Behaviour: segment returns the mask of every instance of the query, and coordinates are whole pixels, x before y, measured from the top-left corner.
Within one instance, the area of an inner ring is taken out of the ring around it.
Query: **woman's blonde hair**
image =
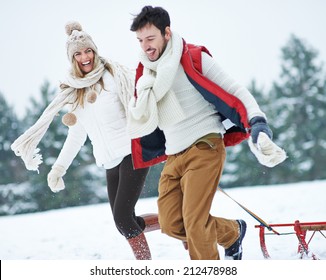
[[[76,99],[74,103],[74,107],[73,110],[79,105],[83,107],[84,105],[84,101],[86,88],[82,88],[80,89],[76,89]],[[85,77],[86,73],[85,75],[81,70],[78,65],[78,62],[73,58],[71,73],[71,75],[77,78],[81,78]],[[102,63],[97,53],[93,51],[94,55],[94,65],[93,70],[97,67],[99,63]],[[113,76],[113,72],[112,68],[109,63],[106,62],[104,65],[105,69],[107,69]],[[104,84],[102,76],[98,82],[101,86],[102,89],[104,89]],[[68,86],[64,85],[61,85],[62,90],[63,89]]]

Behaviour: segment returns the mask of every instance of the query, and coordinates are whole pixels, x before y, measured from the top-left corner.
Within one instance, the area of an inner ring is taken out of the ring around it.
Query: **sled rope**
[[[248,213],[251,216],[256,220],[263,226],[267,228],[268,230],[273,232],[274,233],[278,235],[280,235],[280,233],[279,233],[272,228],[271,226],[258,216],[247,208],[238,202],[234,199],[228,194],[219,186],[218,185],[218,190],[220,191],[232,200]]]

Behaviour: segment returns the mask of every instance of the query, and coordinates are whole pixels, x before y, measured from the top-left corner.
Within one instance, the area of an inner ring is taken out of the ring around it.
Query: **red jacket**
[[[238,144],[249,137],[249,129],[250,129],[246,108],[238,98],[224,90],[216,84],[202,75],[201,53],[204,52],[211,55],[205,47],[189,44],[183,41],[183,52],[181,58],[181,63],[189,80],[192,84],[202,95],[207,101],[215,105],[216,109],[221,117],[221,120],[228,119],[232,121],[235,125],[226,131],[224,135],[224,140],[225,146],[232,146]],[[133,163],[135,168],[141,168],[151,166],[166,160],[167,156],[165,154],[165,137],[163,132],[158,128],[150,134],[140,138],[132,139],[132,149]],[[139,63],[136,73],[136,83],[143,73],[143,65]],[[135,95],[137,96],[136,90]]]

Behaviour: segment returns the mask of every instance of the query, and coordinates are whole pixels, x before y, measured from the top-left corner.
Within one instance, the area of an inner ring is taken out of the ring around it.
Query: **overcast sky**
[[[246,87],[252,79],[256,79],[258,84],[266,89],[270,87],[271,81],[278,78],[280,71],[280,61],[281,47],[285,45],[292,33],[304,39],[319,52],[320,61],[326,62],[326,1],[322,0],[166,0],[159,1],[127,0],[46,0],[0,0],[0,52],[1,56],[0,79],[0,91],[15,109],[18,115],[22,115],[31,96],[38,98],[41,85],[45,79],[49,80],[53,88],[57,88],[59,84],[64,78],[69,67],[65,45],[67,37],[64,28],[66,21],[76,20],[80,22],[84,30],[90,34],[98,47],[101,56],[108,57],[130,67],[136,67],[140,49],[134,33],[129,30],[133,15],[138,13],[144,5],[163,6],[170,14],[172,31],[177,32],[190,43],[205,45],[223,68]]]

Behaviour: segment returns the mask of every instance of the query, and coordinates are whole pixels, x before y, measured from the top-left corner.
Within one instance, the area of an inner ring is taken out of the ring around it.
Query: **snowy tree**
[[[13,214],[31,210],[35,208],[35,205],[29,195],[24,192],[25,188],[23,183],[19,184],[27,180],[27,175],[24,171],[24,167],[23,162],[16,157],[10,147],[12,143],[21,133],[20,123],[12,107],[8,105],[3,95],[0,92],[0,216],[3,215]]]
[[[315,61],[318,55],[317,51],[308,46],[306,42],[292,35],[282,51],[281,75],[268,94],[264,93],[262,89],[257,89],[255,82],[252,83],[249,89],[267,116],[268,122],[274,134],[273,141],[286,150],[289,159],[274,168],[268,168],[260,165],[249,150],[248,146],[245,141],[240,145],[227,149],[227,159],[221,185],[227,187],[232,187],[246,185],[272,184],[310,180],[322,179],[326,178],[326,174],[323,169],[326,163],[326,132],[323,128],[326,121],[326,82],[322,67],[317,65]]]
[[[283,168],[279,170],[278,175],[282,182],[292,182],[306,180],[313,180],[326,178],[324,167],[326,163],[326,132],[324,128],[326,121],[326,95],[325,76],[322,70],[322,65],[317,65],[316,60],[318,52],[311,47],[304,41],[293,35],[292,35],[288,43],[282,50],[282,69],[279,82],[275,82],[270,96],[273,119],[274,131],[277,136],[277,143],[281,145],[287,151],[289,158],[282,164]]]
[[[17,161],[17,158],[11,149],[10,146],[15,139],[20,135],[21,130],[20,123],[12,107],[8,105],[3,95],[0,92],[0,185],[5,184],[22,182],[26,179],[26,175],[22,172],[23,164],[21,161]]]

